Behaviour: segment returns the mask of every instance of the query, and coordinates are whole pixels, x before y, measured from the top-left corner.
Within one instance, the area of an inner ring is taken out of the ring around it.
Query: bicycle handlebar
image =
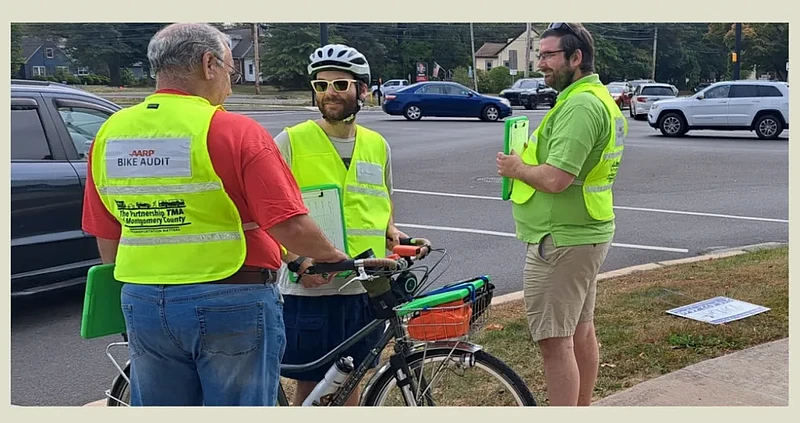
[[[426,256],[431,250],[431,243],[427,239],[421,238],[401,238],[398,246],[393,247],[393,254],[386,258],[375,258],[353,259],[344,260],[336,263],[315,263],[306,270],[306,274],[313,274],[330,273],[351,271],[360,268],[387,268],[394,270],[407,267],[410,260],[418,260]]]

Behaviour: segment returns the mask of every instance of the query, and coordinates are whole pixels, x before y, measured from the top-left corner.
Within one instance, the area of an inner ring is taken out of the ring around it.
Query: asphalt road
[[[699,131],[679,139],[664,138],[642,121],[629,120],[630,132],[615,192],[618,232],[603,271],[656,261],[692,256],[718,248],[731,247],[771,241],[788,241],[788,132],[776,141],[759,141],[752,133]],[[509,204],[499,200],[500,186],[493,157],[502,147],[503,124],[457,119],[426,119],[413,123],[378,112],[364,112],[359,122],[382,133],[393,147],[396,220],[408,235],[430,238],[436,246],[448,249],[450,266],[436,284],[486,273],[492,276],[499,295],[521,289],[520,272],[525,249],[513,236],[514,229]],[[120,340],[115,337],[85,341],[79,335],[83,291],[77,290],[12,306],[11,403],[19,405],[81,405],[103,397],[117,371],[103,353],[108,343]],[[314,112],[283,111],[251,115],[275,135],[284,127],[318,116]],[[518,111],[514,113],[528,115],[535,126],[545,111]],[[124,360],[127,354],[122,350],[117,356]]]

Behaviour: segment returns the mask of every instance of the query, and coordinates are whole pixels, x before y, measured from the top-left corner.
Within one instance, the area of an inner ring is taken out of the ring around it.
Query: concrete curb
[[[766,249],[779,248],[788,245],[788,243],[772,242],[768,243],[756,244],[736,248],[721,250],[711,253],[701,255],[694,257],[638,265],[606,272],[598,275],[598,281],[630,274],[643,271],[652,270],[674,265],[705,261],[719,259],[734,256]],[[492,305],[496,305],[518,300],[523,298],[523,291],[518,291],[493,298]],[[84,407],[101,407],[106,405],[107,399],[101,399],[84,405]]]
[[[768,242],[727,249],[718,250],[714,252],[693,257],[643,264],[610,271],[602,273],[597,276],[598,281],[616,277],[623,276],[638,272],[652,270],[675,265],[720,259],[748,253],[766,249],[780,248],[788,245],[788,243],[778,242]],[[492,305],[496,305],[518,300],[523,298],[523,292],[521,290],[493,298]]]

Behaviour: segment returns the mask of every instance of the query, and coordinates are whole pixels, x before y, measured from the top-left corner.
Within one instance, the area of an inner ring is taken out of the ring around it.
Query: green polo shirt
[[[601,84],[598,75],[594,74],[580,79],[559,94],[557,101],[562,103],[553,113],[539,133],[537,155],[539,163],[546,163],[577,176],[576,181],[583,181],[591,170],[599,161],[610,136],[611,118],[600,99],[588,92],[568,95],[579,84]],[[550,234],[556,247],[607,242],[613,238],[615,227],[615,220],[599,221],[592,219],[586,209],[581,186],[572,185],[560,193],[554,194],[537,191],[529,201],[521,205],[513,204],[513,216],[515,220],[517,238],[528,243],[538,243],[545,236]]]

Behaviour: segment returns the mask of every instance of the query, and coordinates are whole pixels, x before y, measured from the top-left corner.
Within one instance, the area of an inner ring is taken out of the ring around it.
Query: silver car
[[[630,116],[637,120],[645,119],[652,104],[659,100],[674,98],[678,97],[679,91],[674,85],[662,83],[644,83],[636,87],[630,101]]]

